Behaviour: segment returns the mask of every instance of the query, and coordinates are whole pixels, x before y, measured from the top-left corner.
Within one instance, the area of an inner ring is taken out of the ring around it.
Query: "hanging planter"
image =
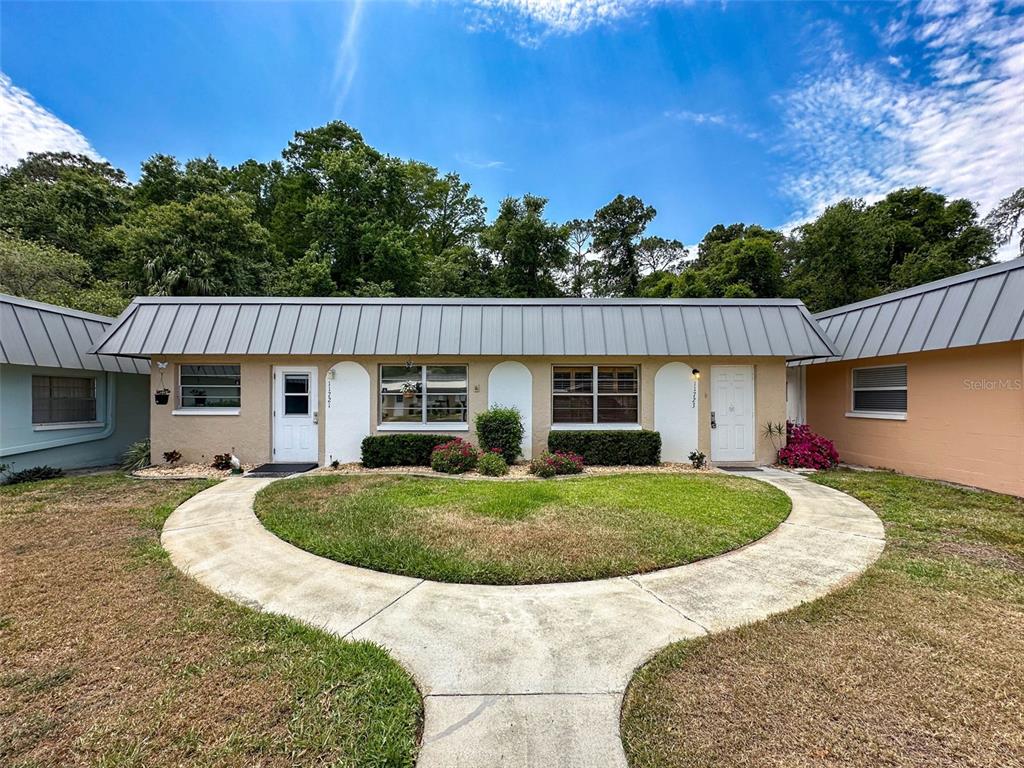
[[[169,402],[169,398],[170,392],[168,389],[157,390],[154,394],[154,400],[157,405],[165,405]]]
[[[417,388],[415,384],[411,382],[407,382],[403,385],[402,390],[403,398],[407,400],[415,398],[417,394]]]

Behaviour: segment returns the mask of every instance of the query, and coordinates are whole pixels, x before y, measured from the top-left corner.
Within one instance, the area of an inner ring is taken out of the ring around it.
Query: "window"
[[[639,420],[639,384],[638,368],[634,366],[559,366],[553,368],[553,423],[587,423],[636,424]]]
[[[240,408],[240,365],[181,365],[179,371],[179,407],[183,409],[202,408]]]
[[[85,422],[93,422],[97,421],[96,388],[95,378],[89,377],[70,377],[32,376],[32,424],[51,424]]]
[[[380,423],[451,424],[464,424],[467,420],[467,395],[468,383],[466,366],[452,365],[429,365],[425,366],[383,365],[380,369],[381,392],[380,411]]]
[[[284,415],[298,415],[307,416],[310,412],[309,374],[284,374]]]
[[[889,366],[862,368],[856,368],[852,370],[853,413],[894,414],[905,415],[907,410],[907,365],[894,365]]]

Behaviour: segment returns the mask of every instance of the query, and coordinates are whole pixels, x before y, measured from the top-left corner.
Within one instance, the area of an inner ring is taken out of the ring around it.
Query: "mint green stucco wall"
[[[70,469],[103,466],[117,463],[126,446],[149,435],[149,377],[145,375],[112,373],[10,365],[0,365],[0,463],[11,464],[14,471],[44,465]],[[42,430],[32,427],[32,375],[90,376],[96,379],[98,426],[85,428]]]

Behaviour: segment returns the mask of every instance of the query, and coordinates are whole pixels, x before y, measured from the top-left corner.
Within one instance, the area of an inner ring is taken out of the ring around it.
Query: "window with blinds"
[[[90,377],[62,377],[33,375],[32,380],[32,421],[35,425],[92,422],[97,421],[96,390],[95,378]]]
[[[888,366],[852,369],[853,411],[867,413],[896,413],[905,414],[907,410],[907,365],[894,365]]]

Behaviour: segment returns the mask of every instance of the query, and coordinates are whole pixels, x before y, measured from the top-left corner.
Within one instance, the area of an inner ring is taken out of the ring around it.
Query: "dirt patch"
[[[933,543],[928,547],[928,551],[938,557],[952,556],[985,566],[1004,568],[1024,575],[1024,558],[1000,548],[979,542],[955,541],[946,540]]]
[[[415,535],[426,544],[448,551],[458,550],[474,560],[492,560],[511,559],[544,560],[570,566],[586,563],[594,558],[594,553],[616,552],[625,557],[634,556],[635,543],[626,532],[592,522],[586,523],[563,510],[551,509],[526,520],[505,520],[467,514],[455,509],[434,509],[425,514],[411,528]]]
[[[192,479],[196,478],[217,479],[225,478],[231,475],[231,470],[218,470],[207,464],[195,463],[185,463],[187,464],[158,465],[138,470],[132,473],[134,477],[153,479],[167,478],[174,479]],[[249,471],[256,468],[256,464],[241,464],[242,471]]]
[[[327,466],[320,469],[316,473],[352,475],[372,474],[393,475],[423,475],[441,478],[458,478],[479,480],[506,481],[538,479],[529,472],[529,466],[526,462],[510,465],[508,475],[500,477],[485,476],[476,471],[467,472],[460,475],[452,475],[436,472],[428,466],[389,467],[365,468],[361,463],[349,463],[335,467]],[[582,474],[561,477],[600,476],[623,474],[696,474],[719,473],[717,469],[710,467],[695,470],[690,464],[680,463],[663,463],[655,466],[586,466]]]

